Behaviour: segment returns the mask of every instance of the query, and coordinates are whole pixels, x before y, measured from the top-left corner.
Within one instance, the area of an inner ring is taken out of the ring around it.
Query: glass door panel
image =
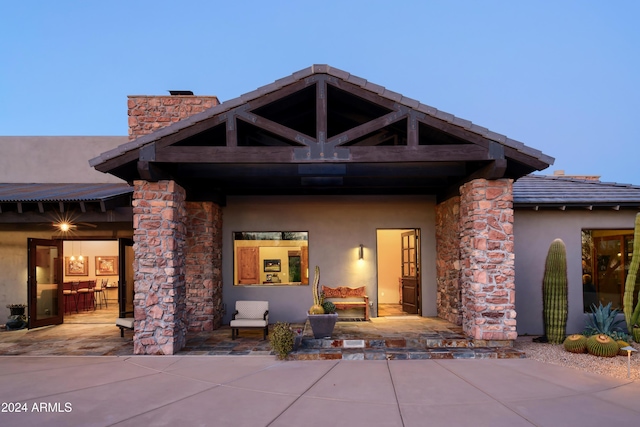
[[[28,313],[28,327],[31,328],[59,324],[63,322],[63,291],[61,282],[62,278],[62,241],[56,240],[30,239],[28,241],[28,298],[29,302]]]

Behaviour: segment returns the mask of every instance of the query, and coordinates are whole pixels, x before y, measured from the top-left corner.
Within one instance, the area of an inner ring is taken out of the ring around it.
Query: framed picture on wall
[[[118,256],[95,256],[95,272],[96,276],[103,275],[118,275]]]
[[[65,275],[70,276],[88,276],[88,258],[81,256],[77,257],[65,257]]]
[[[264,272],[280,272],[281,270],[281,260],[279,259],[265,259],[264,262],[264,269],[263,267]]]

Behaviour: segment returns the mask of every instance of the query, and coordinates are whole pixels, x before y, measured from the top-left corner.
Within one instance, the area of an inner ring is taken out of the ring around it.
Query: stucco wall
[[[100,172],[89,166],[88,160],[127,142],[128,138],[123,136],[0,136],[0,183],[120,183],[125,182],[112,175]]]
[[[567,247],[567,261],[569,289],[568,301],[569,307],[567,327],[567,334],[581,332],[584,328],[583,300],[582,293],[581,238],[581,229],[606,229],[610,228],[633,229],[636,211],[593,210],[537,211],[520,209],[515,211],[514,219],[516,304],[517,320],[517,330],[519,335],[527,334],[540,335],[544,333],[542,314],[542,282],[545,260],[549,246],[556,237],[562,239]]]
[[[313,302],[310,286],[233,286],[233,250],[232,231],[309,231],[309,261],[311,280],[313,268],[317,265],[321,268],[321,283],[328,286],[366,286],[368,295],[373,303],[372,316],[376,315],[377,298],[376,247],[376,228],[421,228],[422,238],[422,290],[423,316],[436,316],[436,310],[434,201],[433,197],[366,197],[302,196],[298,197],[229,197],[223,211],[223,296],[227,309],[223,323],[229,323],[236,300],[268,300],[270,304],[270,321],[303,322],[306,318],[306,312]],[[364,261],[358,261],[358,246],[364,244]]]

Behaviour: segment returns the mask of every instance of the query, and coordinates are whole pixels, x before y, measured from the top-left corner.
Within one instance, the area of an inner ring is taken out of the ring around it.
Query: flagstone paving
[[[445,359],[521,358],[525,355],[509,347],[502,347],[495,343],[475,342],[464,337],[459,327],[437,318],[405,318],[399,319],[379,318],[366,322],[338,322],[331,339],[314,339],[309,327],[302,324],[293,324],[292,329],[301,331],[303,337],[300,347],[288,357],[293,360],[343,359],[350,360]],[[133,354],[133,331],[125,331],[125,337],[121,339],[118,327],[108,323],[66,323],[61,325],[25,330],[0,332],[0,355],[26,355],[35,356],[58,355],[87,356],[127,356]],[[268,339],[263,341],[261,331],[241,330],[239,339],[231,340],[231,330],[227,326],[214,331],[188,334],[186,346],[177,354],[182,355],[236,356],[257,356],[274,355]]]

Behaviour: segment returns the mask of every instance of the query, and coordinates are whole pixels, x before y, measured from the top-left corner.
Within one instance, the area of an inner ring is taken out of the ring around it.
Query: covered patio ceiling
[[[115,175],[129,182],[139,179],[151,181],[171,179],[186,188],[188,200],[211,200],[224,204],[228,195],[387,194],[436,195],[441,200],[457,194],[460,185],[472,179],[517,178],[548,167],[554,159],[519,142],[396,93],[328,65],[314,65],[275,82],[109,151],[89,161],[97,170]]]

